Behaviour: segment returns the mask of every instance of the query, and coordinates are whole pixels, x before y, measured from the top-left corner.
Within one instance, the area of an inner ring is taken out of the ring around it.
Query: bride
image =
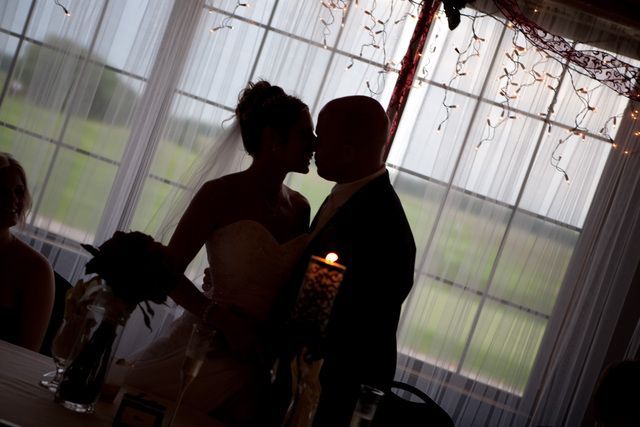
[[[259,350],[264,344],[260,338],[279,290],[289,277],[307,241],[310,207],[305,197],[284,185],[283,181],[289,172],[308,173],[315,139],[312,121],[307,105],[297,98],[286,94],[280,87],[261,81],[250,85],[241,94],[236,110],[236,115],[244,148],[253,159],[249,169],[206,182],[196,194],[181,218],[168,246],[169,252],[180,271],[184,271],[200,249],[205,244],[213,287],[203,294],[183,275],[171,297],[188,311],[172,325],[169,335],[151,344],[137,360],[126,382],[134,387],[174,400],[178,391],[180,369],[193,322],[203,322],[218,332],[213,347],[198,376],[187,390],[184,402],[234,426],[251,422],[268,384],[270,363]]]

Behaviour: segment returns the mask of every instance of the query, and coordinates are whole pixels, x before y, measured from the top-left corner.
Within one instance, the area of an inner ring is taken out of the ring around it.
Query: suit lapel
[[[370,192],[375,191],[376,188],[382,188],[386,182],[389,182],[389,173],[385,171],[385,173],[369,182],[362,187],[337,209],[329,220],[325,224],[322,228],[316,231],[315,228],[319,219],[320,213],[327,202],[328,196],[324,201],[315,216],[310,227],[310,232],[313,236],[306,248],[312,248],[318,239],[323,233],[323,231],[335,225],[334,223],[339,220],[342,216],[346,215],[349,209],[360,204],[359,200],[364,197]]]
[[[318,210],[315,215],[310,226],[309,231],[311,233],[313,233],[316,226],[320,218],[320,214],[327,203],[328,197],[329,196],[327,196]]]

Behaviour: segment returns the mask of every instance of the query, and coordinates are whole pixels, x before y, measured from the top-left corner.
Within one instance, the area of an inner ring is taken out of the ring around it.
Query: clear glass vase
[[[126,322],[132,309],[111,296],[106,290],[94,305],[89,306],[85,321],[84,328],[90,328],[87,340],[77,340],[76,347],[72,352],[73,358],[68,361],[62,378],[56,392],[55,401],[67,408],[76,412],[89,413],[93,412],[113,357]]]
[[[303,348],[295,357],[291,364],[292,380],[292,398],[283,423],[281,427],[312,427],[319,401],[321,390],[319,375],[324,359],[315,359],[309,356],[306,348]]]

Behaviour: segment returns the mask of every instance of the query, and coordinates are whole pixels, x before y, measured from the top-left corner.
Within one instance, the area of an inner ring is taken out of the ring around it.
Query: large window
[[[9,2],[0,4],[4,11],[0,37],[8,41],[3,45],[2,76],[9,72],[11,63],[15,60],[11,81],[4,96],[0,110],[0,149],[14,153],[24,164],[29,176],[31,190],[34,195],[34,207],[29,221],[32,228],[43,228],[76,241],[92,241],[100,224],[102,213],[107,212],[106,199],[118,169],[130,131],[128,119],[145,87],[148,71],[154,56],[154,45],[147,40],[147,57],[141,57],[134,61],[128,60],[136,42],[140,43],[137,33],[145,30],[141,19],[147,2],[128,2],[123,8],[109,7],[109,2],[99,2],[90,10],[72,7],[72,16],[68,18],[54,2]],[[29,14],[30,20],[25,32],[24,25]],[[155,31],[161,31],[161,22],[155,22],[159,26]],[[108,34],[117,34],[112,40]]]
[[[222,122],[233,114],[238,94],[247,82],[263,78],[280,85],[309,104],[315,117],[326,101],[349,94],[372,94],[386,106],[398,74],[384,71],[398,67],[414,27],[415,6],[409,1],[360,1],[360,6],[334,11],[317,1],[264,0],[243,8],[235,0],[201,2],[191,34],[181,41],[189,48],[174,85],[165,65],[171,62],[165,33],[182,17],[172,1],[93,1],[91,7],[72,1],[68,18],[54,2],[0,1],[0,84],[7,87],[0,102],[0,150],[13,152],[27,169],[35,204],[29,222],[31,233],[77,250],[77,243],[98,240],[118,229],[156,230],[169,208],[167,196],[182,189],[185,176],[194,160],[220,135]],[[439,381],[450,376],[482,383],[515,396],[525,395],[533,365],[554,309],[567,267],[612,145],[598,130],[611,125],[609,118],[623,113],[627,100],[568,69],[567,64],[547,58],[498,20],[488,17],[476,20],[476,32],[484,38],[476,55],[464,62],[464,74],[453,80],[458,54],[472,38],[471,20],[464,18],[459,29],[449,33],[443,18],[435,22],[387,164],[409,219],[418,248],[414,289],[404,308],[399,338],[404,371]],[[290,176],[289,183],[309,197],[315,212],[332,185],[311,174]],[[515,65],[510,57],[516,45],[530,49],[521,55],[522,70],[507,83],[514,97],[505,104],[502,73]],[[585,103],[577,89],[584,87],[597,111],[589,111],[580,125],[584,129],[558,148],[558,142],[574,129]],[[146,104],[157,87],[172,88],[161,96],[157,112]],[[79,274],[82,265],[75,260],[70,276]],[[492,129],[506,115],[505,123]]]
[[[414,290],[405,305],[399,337],[399,350],[402,354],[400,378],[421,383],[435,391],[443,382],[465,393],[484,395],[513,407],[536,386],[530,377],[536,358],[548,356],[541,344],[550,324],[565,275],[606,161],[614,146],[608,136],[615,137],[614,115],[619,125],[628,100],[535,50],[525,39],[499,21],[489,18],[476,19],[475,30],[485,41],[478,44],[478,56],[469,56],[455,79],[457,51],[463,51],[473,36],[470,19],[463,19],[460,29],[449,33],[441,20],[432,28],[426,49],[432,54],[419,83],[414,86],[388,161],[395,177],[395,183],[412,226],[418,249]],[[524,47],[517,65],[513,60],[515,47]],[[516,67],[521,70],[509,79],[505,78]],[[506,104],[503,89],[510,97]]]

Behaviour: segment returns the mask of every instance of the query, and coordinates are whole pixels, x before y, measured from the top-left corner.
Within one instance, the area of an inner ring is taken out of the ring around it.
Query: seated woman
[[[54,299],[54,275],[51,267],[44,257],[12,234],[10,228],[19,223],[23,223],[31,201],[24,169],[10,154],[0,152],[0,339],[16,344],[34,351],[39,350],[49,322]]]

